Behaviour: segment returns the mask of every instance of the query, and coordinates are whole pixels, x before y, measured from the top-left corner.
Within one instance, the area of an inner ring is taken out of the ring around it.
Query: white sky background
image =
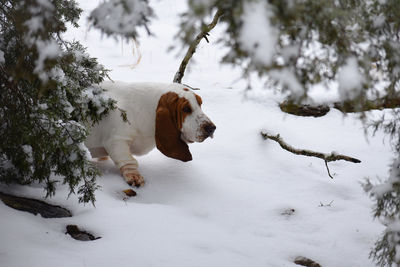
[[[366,140],[362,126],[355,115],[342,116],[340,112],[334,110],[322,118],[301,118],[283,114],[277,105],[283,97],[261,89],[261,83],[255,81],[253,90],[245,98],[243,91],[247,81],[237,80],[241,73],[227,66],[222,67],[217,63],[223,52],[215,42],[219,32],[217,28],[210,36],[210,44],[202,42],[194,57],[196,64],[190,65],[190,72],[185,75],[184,82],[201,89],[198,93],[203,99],[203,109],[217,126],[214,139],[207,140],[203,143],[190,145],[194,160],[186,164],[167,158],[156,150],[145,156],[137,157],[141,171],[146,181],[145,187],[136,190],[139,195],[124,202],[121,191],[128,187],[113,164],[109,161],[97,164],[104,174],[97,182],[103,187],[97,194],[96,207],[79,205],[75,196],[67,199],[67,188],[60,186],[55,197],[47,201],[70,208],[75,216],[64,219],[46,219],[10,209],[0,202],[1,225],[0,230],[0,266],[14,267],[79,266],[283,266],[294,267],[293,260],[296,256],[306,256],[328,267],[366,267],[375,265],[368,259],[369,251],[383,230],[379,222],[371,217],[372,202],[362,190],[360,183],[366,176],[386,178],[388,165],[392,156],[388,142],[384,143],[382,132]],[[88,52],[112,71],[110,75],[113,80],[164,82],[171,82],[182,58],[166,52],[167,47],[174,42],[177,22],[176,14],[184,10],[184,0],[152,1],[158,18],[150,26],[156,37],[148,37],[143,33],[140,39],[141,62],[133,69],[126,67],[136,62],[137,54],[132,54],[132,44],[102,37],[96,30],[87,30],[84,15],[79,29],[70,30],[66,36],[80,41],[88,48]],[[259,133],[263,129],[280,134],[286,141],[294,146],[328,153],[332,150],[361,159],[362,163],[335,162],[328,165],[335,179],[328,178],[324,163],[319,159],[297,156],[283,150],[275,142],[262,140]],[[77,241],[64,234],[66,224],[74,224],[102,238],[92,242]],[[0,185],[0,190],[37,198],[44,197],[42,187],[38,185],[26,187]],[[96,1],[81,1],[84,10],[95,8]],[[295,209],[294,215],[285,215],[288,209]],[[320,203],[331,203],[330,207],[319,207]]]

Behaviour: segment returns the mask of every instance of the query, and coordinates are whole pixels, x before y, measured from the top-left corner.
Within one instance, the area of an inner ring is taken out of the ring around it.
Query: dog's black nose
[[[203,128],[205,132],[208,136],[211,136],[214,132],[216,130],[216,126],[215,125],[211,123],[207,123]]]

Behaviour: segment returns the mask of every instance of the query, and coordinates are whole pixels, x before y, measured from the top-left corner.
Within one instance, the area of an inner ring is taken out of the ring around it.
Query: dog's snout
[[[211,123],[206,123],[208,124],[205,124],[203,128],[205,133],[209,136],[213,135],[214,131],[216,130],[216,126],[215,125]]]

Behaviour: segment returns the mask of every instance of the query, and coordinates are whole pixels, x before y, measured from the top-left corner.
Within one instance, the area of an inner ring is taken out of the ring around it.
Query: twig
[[[173,82],[176,83],[181,83],[187,65],[188,65],[189,61],[195,52],[198,45],[203,38],[208,42],[209,42],[207,36],[208,36],[210,31],[215,27],[218,21],[218,20],[223,13],[221,10],[218,10],[214,16],[214,17],[211,23],[205,26],[202,30],[196,37],[189,47],[187,52],[184,58],[181,63],[179,68],[174,77]]]
[[[326,159],[325,161],[325,165],[327,169],[328,175],[328,176],[333,179],[333,177],[330,173],[330,172]]]
[[[319,207],[331,207],[333,202],[335,201],[333,199],[330,203],[327,204],[323,204],[321,201]]]
[[[192,90],[200,90],[200,88],[194,87],[192,87],[186,84],[181,84],[191,89]]]
[[[139,43],[137,42],[135,38],[132,38],[133,43],[132,54],[134,57],[135,55],[135,50],[137,54],[137,59],[135,63],[131,64],[126,64],[118,65],[118,67],[128,67],[132,69],[133,69],[139,65],[141,61],[142,57],[142,54],[139,47]]]
[[[332,152],[331,154],[326,154],[309,150],[303,149],[297,149],[289,145],[285,142],[282,139],[278,133],[276,136],[263,132],[261,132],[262,137],[265,139],[270,139],[275,141],[284,149],[288,151],[297,155],[302,155],[312,157],[316,157],[321,159],[324,160],[328,173],[329,177],[333,178],[333,177],[330,173],[327,163],[332,161],[343,160],[355,163],[359,163],[362,162],[358,159],[344,155],[338,154]]]

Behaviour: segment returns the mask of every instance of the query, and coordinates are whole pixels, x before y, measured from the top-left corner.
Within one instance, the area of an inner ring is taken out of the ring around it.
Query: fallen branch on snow
[[[263,132],[261,132],[262,137],[265,139],[270,139],[275,141],[284,149],[294,154],[312,157],[316,157],[321,159],[324,160],[328,173],[329,177],[333,178],[333,177],[330,173],[329,168],[327,163],[332,161],[343,160],[355,163],[359,163],[362,162],[358,159],[344,155],[338,154],[332,152],[331,154],[326,154],[309,150],[303,149],[297,149],[289,145],[281,138],[279,134],[275,135],[271,135],[267,133]]]

